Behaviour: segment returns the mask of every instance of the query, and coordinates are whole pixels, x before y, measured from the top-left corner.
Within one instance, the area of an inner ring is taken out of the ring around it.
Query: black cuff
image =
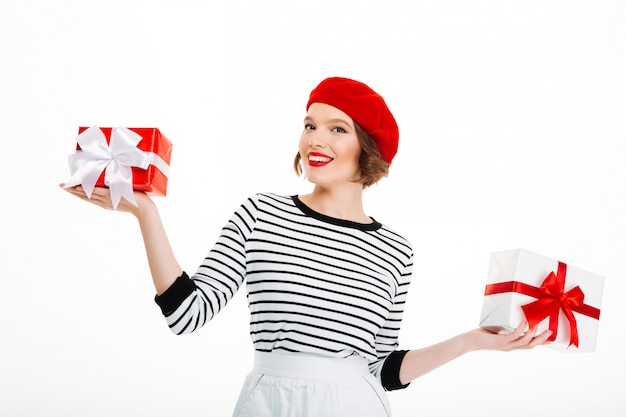
[[[402,385],[400,381],[400,368],[404,357],[408,351],[403,350],[401,351],[394,351],[387,357],[383,365],[381,373],[381,378],[382,384],[385,390],[389,391],[403,389],[409,386],[409,383]]]
[[[181,276],[177,278],[175,282],[164,292],[160,295],[155,296],[155,302],[159,305],[164,316],[168,316],[174,312],[190,294],[194,292],[196,288],[195,282],[189,278],[189,277],[184,271]]]

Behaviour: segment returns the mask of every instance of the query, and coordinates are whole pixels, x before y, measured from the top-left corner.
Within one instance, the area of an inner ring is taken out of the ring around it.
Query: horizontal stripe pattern
[[[406,240],[380,223],[365,225],[334,219],[315,213],[301,203],[297,197],[257,194],[242,204],[223,229],[217,242],[192,278],[197,288],[166,319],[173,332],[180,334],[192,332],[203,325],[222,309],[245,282],[250,313],[250,333],[256,351],[265,352],[300,352],[335,357],[347,357],[356,353],[370,361],[370,370],[379,378],[384,359],[397,348],[401,321],[412,271],[412,248]]]

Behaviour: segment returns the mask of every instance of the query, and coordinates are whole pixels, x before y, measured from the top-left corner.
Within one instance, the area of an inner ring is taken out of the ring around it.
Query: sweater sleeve
[[[194,281],[190,279],[186,272],[183,272],[169,288],[160,295],[155,296],[155,301],[159,306],[164,316],[168,316],[174,313],[180,304],[190,295],[195,291],[196,287]]]
[[[246,257],[245,248],[247,240],[254,229],[256,220],[258,196],[253,196],[244,202],[235,212],[231,218],[223,228],[217,241],[203,261],[194,275],[190,279],[185,272],[160,296],[155,297],[155,301],[159,305],[172,332],[176,334],[184,334],[193,332],[208,322],[228,303],[243,284],[246,274]]]
[[[381,379],[383,387],[388,391],[403,389],[409,386],[410,383],[402,384],[400,380],[400,367],[405,356],[408,351],[406,350],[397,350],[388,355],[383,364],[381,372]]]
[[[399,345],[398,340],[405,304],[411,278],[413,265],[413,259],[412,254],[401,276],[401,277],[395,297],[387,319],[376,338],[376,344],[377,360],[369,364],[370,370],[379,380],[384,388],[388,391],[396,390],[406,388],[409,384],[401,385],[399,375],[401,363],[407,351],[397,349]]]

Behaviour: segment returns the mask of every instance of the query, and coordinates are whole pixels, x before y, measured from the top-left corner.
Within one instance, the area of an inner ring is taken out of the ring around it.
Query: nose
[[[326,146],[326,144],[320,132],[318,131],[314,131],[309,133],[309,147],[314,148],[322,148]]]

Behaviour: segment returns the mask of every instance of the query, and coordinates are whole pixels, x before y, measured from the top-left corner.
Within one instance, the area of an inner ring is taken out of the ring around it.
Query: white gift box
[[[553,341],[546,346],[559,350],[591,352],[595,350],[604,282],[603,277],[523,249],[491,253],[491,256],[479,327],[498,333],[507,333],[513,330],[524,320],[531,322],[539,320],[543,313],[551,311],[551,315],[539,321],[537,333],[559,326]],[[575,338],[576,332],[578,337],[577,346]],[[561,288],[557,289],[560,282]]]

